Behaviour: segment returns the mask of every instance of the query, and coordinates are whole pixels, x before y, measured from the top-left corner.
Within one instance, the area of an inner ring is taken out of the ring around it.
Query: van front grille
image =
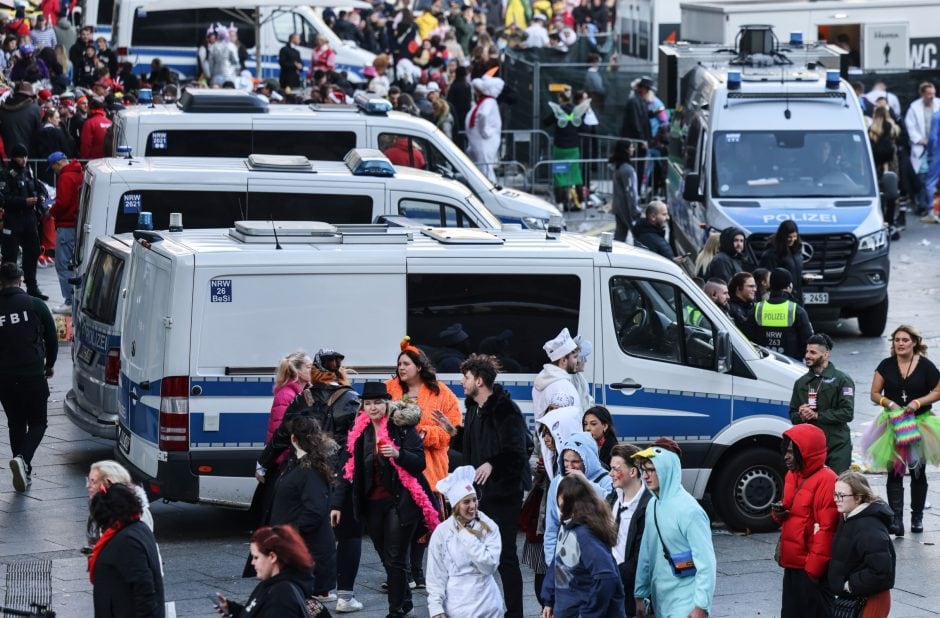
[[[857,240],[853,234],[808,235],[802,236],[802,240],[809,247],[804,247],[804,258],[803,271],[823,275],[823,279],[814,283],[823,284],[838,284],[844,279],[845,273],[852,260],[857,248]],[[771,244],[771,234],[754,234],[749,237],[748,242],[757,260]],[[805,259],[808,253],[809,259]]]

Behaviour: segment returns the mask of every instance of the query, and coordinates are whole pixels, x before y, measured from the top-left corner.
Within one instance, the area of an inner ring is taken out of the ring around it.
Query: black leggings
[[[384,501],[369,501],[366,507],[365,524],[369,534],[386,570],[388,588],[389,618],[400,618],[412,610],[413,606],[408,580],[409,573],[408,568],[410,545],[416,523],[402,524],[397,509],[389,499]]]
[[[915,513],[922,513],[924,509],[928,489],[928,485],[924,463],[919,466],[910,470],[911,510]],[[892,467],[890,468],[887,477],[887,487],[891,490],[897,488],[901,497],[901,503],[903,506],[903,483],[904,475],[895,473]]]

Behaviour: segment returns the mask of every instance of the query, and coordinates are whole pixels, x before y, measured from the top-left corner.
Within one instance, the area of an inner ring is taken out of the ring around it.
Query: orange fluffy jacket
[[[421,418],[416,428],[423,437],[424,441],[426,464],[424,475],[432,490],[437,492],[436,483],[448,475],[448,450],[451,436],[436,423],[433,417],[434,410],[440,410],[456,427],[462,422],[458,399],[445,384],[439,382],[440,393],[436,395],[425,385],[421,385],[416,403],[421,411]],[[386,381],[387,390],[394,400],[401,400],[404,392],[398,378],[392,378]]]

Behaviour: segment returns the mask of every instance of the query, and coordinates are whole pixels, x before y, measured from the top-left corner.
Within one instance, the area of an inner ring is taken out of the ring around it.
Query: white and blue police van
[[[80,8],[82,25],[94,26],[95,35],[107,37],[121,62],[132,62],[134,74],[149,73],[151,60],[158,58],[166,66],[186,78],[195,78],[198,74],[197,47],[203,42],[209,25],[236,25],[240,42],[249,50],[248,68],[256,78],[277,78],[279,74],[278,54],[292,33],[300,34],[300,43],[297,47],[306,73],[317,35],[325,36],[336,55],[336,71],[345,71],[353,84],[364,81],[363,68],[372,64],[374,54],[338,37],[310,6],[282,6],[263,0],[247,7],[241,2],[229,7],[223,2],[160,0],[85,0]],[[261,43],[262,73],[258,73],[256,39],[259,34]],[[350,7],[358,3],[354,0],[338,0],[336,7]],[[322,6],[326,3],[310,2]]]
[[[246,158],[136,157],[97,159],[87,165],[80,194],[74,262],[78,271],[83,273],[96,237],[137,230],[140,212],[150,212],[154,228],[169,228],[171,213],[179,213],[186,228],[202,229],[228,226],[246,217],[280,220],[315,220],[333,223],[372,223],[386,217],[405,217],[416,223],[438,227],[474,227],[499,229],[502,225],[464,184],[433,173],[392,164],[382,153],[368,149],[352,149],[342,161],[312,161],[297,155],[251,155]],[[381,163],[377,168],[362,164],[369,161]]]
[[[670,136],[667,189],[674,241],[680,251],[700,251],[710,231],[736,227],[745,231],[753,258],[759,258],[782,221],[789,219],[797,223],[803,243],[803,272],[813,279],[804,281],[802,302],[813,320],[855,316],[864,336],[879,336],[887,321],[890,235],[882,216],[879,189],[863,113],[851,86],[839,77],[844,51],[822,43],[804,45],[798,32],[787,45],[779,43],[769,26],[745,26],[732,49],[727,45],[677,43],[660,46],[660,94],[675,111]]]
[[[533,231],[328,225],[314,222],[276,222],[277,236],[268,221],[241,221],[213,237],[177,232],[136,231],[125,303],[121,358],[119,431],[115,455],[143,483],[153,498],[241,507],[249,505],[255,486],[255,463],[265,439],[276,361],[292,349],[329,347],[341,351],[357,385],[393,376],[401,337],[407,333],[418,347],[440,347],[439,333],[460,323],[472,350],[495,354],[508,369],[498,378],[531,421],[533,381],[546,361],[542,346],[564,327],[595,342],[585,373],[596,401],[611,409],[619,439],[641,444],[669,435],[683,446],[683,483],[699,499],[708,493],[730,527],[770,529],[769,505],[781,495],[784,472],[780,450],[781,435],[789,426],[788,405],[794,381],[806,370],[747,342],[729,320],[673,262],[625,244],[552,230],[547,234]],[[438,376],[462,396],[458,373]],[[684,321],[690,307],[704,317],[695,326]]]
[[[182,156],[193,157],[246,157],[250,154],[290,154],[304,156],[312,160],[341,160],[350,148],[377,148],[384,151],[397,143],[415,154],[396,161],[456,179],[465,184],[484,205],[504,223],[519,224],[526,228],[544,229],[551,217],[560,213],[554,205],[534,195],[493,184],[452,140],[430,122],[405,113],[392,111],[389,102],[360,95],[349,105],[270,105],[257,95],[229,90],[186,89],[177,105],[134,106],[121,111],[114,120],[114,156],[122,146],[148,157]]]

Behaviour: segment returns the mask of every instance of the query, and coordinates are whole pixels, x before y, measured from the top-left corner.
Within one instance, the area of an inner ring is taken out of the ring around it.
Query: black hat
[[[439,333],[440,342],[446,345],[456,345],[468,339],[469,335],[464,330],[460,323],[456,323],[451,325]]]
[[[0,281],[6,283],[15,281],[23,277],[23,271],[19,268],[15,262],[4,262],[0,267]]]
[[[783,268],[776,268],[771,272],[770,279],[770,291],[783,291],[793,284],[792,276],[789,271]]]
[[[391,399],[391,395],[388,392],[385,383],[381,382],[366,382],[364,385],[361,399],[366,400],[383,399],[387,400]]]
[[[18,143],[11,148],[10,155],[12,158],[21,157],[28,157],[28,151],[25,145]]]

